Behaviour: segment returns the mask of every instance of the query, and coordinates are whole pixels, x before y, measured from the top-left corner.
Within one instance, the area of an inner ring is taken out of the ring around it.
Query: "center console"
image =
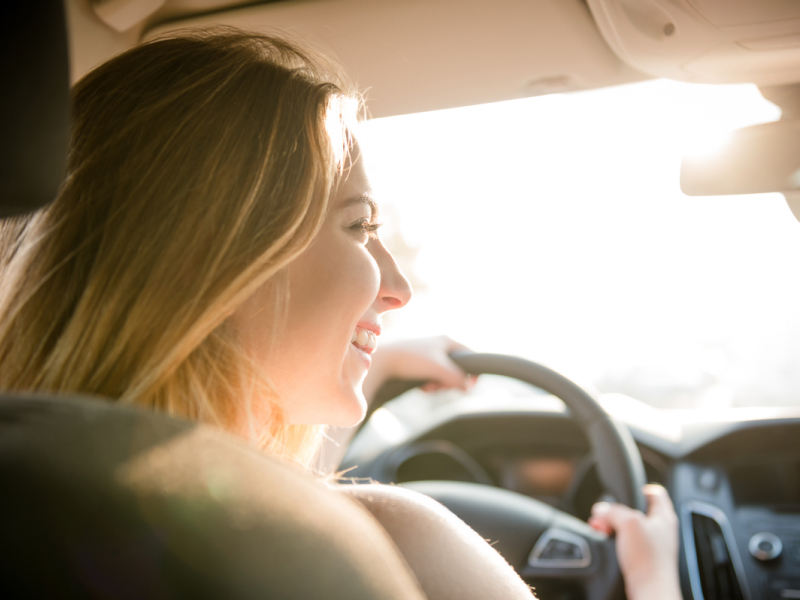
[[[713,462],[679,463],[674,469],[671,487],[681,521],[681,564],[684,597],[696,600],[773,600],[800,599],[800,459],[786,456],[748,456],[729,458]]]

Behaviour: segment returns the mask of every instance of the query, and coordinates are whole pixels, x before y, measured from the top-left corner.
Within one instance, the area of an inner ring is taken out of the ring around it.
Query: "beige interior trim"
[[[150,30],[148,36],[181,27],[221,23],[267,31],[290,32],[292,36],[326,49],[338,58],[362,89],[367,89],[370,110],[375,117],[507,100],[546,93],[587,89],[642,79],[642,75],[625,66],[610,50],[598,32],[587,6],[580,0],[434,0],[395,2],[368,0],[307,0],[265,4],[174,22]]]
[[[336,56],[367,95],[373,116],[418,112],[619,84],[646,78],[643,74],[626,66],[607,46],[583,0],[385,0],[287,0],[228,9],[237,0],[143,0],[139,13],[130,12],[133,0],[108,0],[96,5],[87,0],[68,0],[73,81],[101,62],[138,43],[146,30],[148,36],[182,27],[222,23],[291,35]],[[144,16],[160,1],[164,5],[149,16]]]
[[[166,0],[93,0],[92,4],[95,12],[100,19],[115,31],[123,32],[143,22],[149,17],[158,11],[164,4]]]

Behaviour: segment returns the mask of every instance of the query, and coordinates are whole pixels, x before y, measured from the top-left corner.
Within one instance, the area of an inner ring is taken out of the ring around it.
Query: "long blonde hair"
[[[276,455],[308,465],[322,432],[319,426],[287,426],[266,373],[249,361],[225,319],[257,289],[267,284],[273,292],[272,318],[277,332],[289,292],[280,273],[311,243],[323,220],[331,191],[349,148],[346,104],[353,94],[335,65],[282,39],[220,28],[175,34],[131,49],[88,74],[73,90],[73,126],[67,177],[55,202],[34,214],[0,225],[0,389],[94,394],[243,432]]]

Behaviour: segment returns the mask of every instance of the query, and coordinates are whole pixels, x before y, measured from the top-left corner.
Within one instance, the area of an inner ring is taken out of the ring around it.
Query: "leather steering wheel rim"
[[[607,413],[591,395],[566,377],[540,364],[517,357],[506,355],[458,351],[450,354],[451,359],[467,373],[475,375],[487,374],[500,375],[520,380],[539,388],[561,399],[569,409],[572,417],[587,436],[596,459],[599,478],[606,490],[619,502],[646,513],[647,504],[642,489],[646,482],[644,466],[636,444],[627,428]]]
[[[496,547],[524,578],[531,580],[561,579],[583,585],[588,600],[611,600],[623,597],[623,583],[616,556],[615,540],[597,532],[582,521],[531,498],[514,492],[479,484],[442,481],[421,481],[401,484],[406,487],[427,495],[442,503],[487,539],[508,541],[502,552],[500,543]],[[451,359],[466,372],[473,375],[492,374],[514,378],[539,388],[561,399],[568,408],[571,416],[586,435],[594,454],[601,484],[619,502],[645,512],[647,503],[641,490],[646,481],[643,463],[635,443],[627,428],[612,417],[584,390],[566,377],[542,365],[514,356],[459,351],[450,354]],[[581,544],[588,562],[576,564],[555,560],[540,560],[550,543],[548,536],[558,544],[566,540]],[[379,405],[422,382],[402,385],[395,382],[393,391],[386,390],[379,394]]]

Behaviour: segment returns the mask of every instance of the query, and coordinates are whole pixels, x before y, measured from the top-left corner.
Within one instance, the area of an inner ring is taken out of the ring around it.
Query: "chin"
[[[340,385],[317,387],[308,387],[295,394],[296,402],[293,397],[283,396],[286,413],[287,423],[294,425],[326,425],[345,428],[355,426],[364,419],[368,407],[360,385],[352,385],[348,382]]]
[[[351,427],[360,423],[365,417],[367,408],[366,401],[360,389],[358,390],[349,390],[349,393],[341,393],[337,396],[336,401],[331,408],[335,408],[325,421],[326,424],[338,427]]]

